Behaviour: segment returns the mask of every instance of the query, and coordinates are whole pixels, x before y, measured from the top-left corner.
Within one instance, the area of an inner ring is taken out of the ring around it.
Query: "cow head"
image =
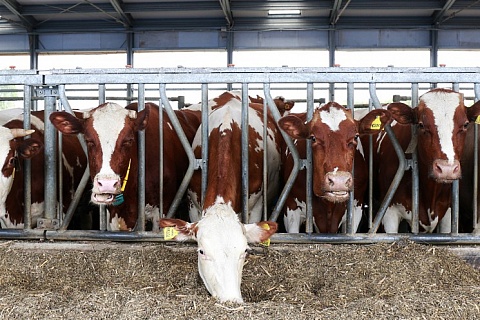
[[[288,115],[293,107],[294,107],[295,103],[293,100],[287,100],[282,96],[278,96],[273,99],[276,106],[281,116],[283,116]],[[263,98],[258,95],[257,94],[256,98],[249,96],[249,98],[250,102],[255,103],[263,104],[264,102],[264,98]]]
[[[278,122],[280,127],[293,138],[303,141],[308,139],[312,140],[313,164],[313,191],[316,196],[324,198],[331,202],[345,202],[349,197],[349,193],[353,187],[353,178],[351,173],[353,168],[353,161],[360,135],[373,133],[383,129],[384,125],[390,121],[390,112],[383,110],[372,110],[360,120],[354,120],[350,110],[334,102],[330,102],[315,110],[312,119],[308,122],[293,114],[283,117]]]
[[[35,139],[31,138],[25,140],[21,138],[33,134],[34,130],[14,129],[10,129],[2,126],[0,129],[0,158],[4,158],[0,180],[0,199],[2,204],[4,204],[13,184],[14,174],[18,164],[18,157],[25,159],[29,159],[38,154],[39,154],[43,147],[43,143]]]
[[[426,170],[431,178],[439,183],[449,183],[461,177],[461,167],[460,162],[467,129],[470,122],[475,120],[480,113],[480,104],[476,104],[469,108],[464,107],[463,94],[447,89],[434,89],[421,96],[418,106],[413,109],[402,103],[392,103],[388,107],[394,119],[403,124],[413,124],[417,126],[417,135],[413,138],[416,139],[419,164],[427,166]]]
[[[116,196],[122,193],[122,186],[128,177],[133,158],[137,157],[136,143],[137,131],[144,129],[148,122],[149,109],[148,105],[140,112],[122,107],[114,103],[105,103],[90,111],[85,113],[82,120],[66,112],[53,112],[50,117],[51,122],[61,132],[65,134],[76,134],[83,133],[87,145],[90,173],[93,183],[91,201],[97,204],[116,205]]]
[[[203,218],[199,222],[189,223],[179,219],[160,219],[159,225],[163,228],[172,227],[174,231],[172,238],[177,241],[195,240],[198,244],[198,271],[208,291],[222,302],[230,301],[242,304],[243,300],[240,289],[243,267],[249,243],[259,243],[267,240],[277,231],[277,223],[269,221],[263,221],[252,224],[242,224],[229,205],[222,203],[217,203],[205,211]]]

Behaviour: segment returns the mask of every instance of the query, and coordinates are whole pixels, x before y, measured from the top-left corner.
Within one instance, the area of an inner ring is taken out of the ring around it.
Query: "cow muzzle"
[[[316,194],[317,196],[322,197],[331,202],[343,202],[349,199],[349,193],[352,189],[353,183],[353,178],[350,172],[342,171],[334,171],[326,174],[324,179],[322,188],[323,194]]]
[[[455,180],[459,179],[461,176],[461,166],[459,160],[454,160],[452,163],[447,160],[441,159],[437,159],[433,161],[431,175],[434,180],[438,183],[451,183]]]
[[[112,204],[115,199],[115,196],[121,193],[121,181],[119,176],[115,175],[97,175],[94,180],[91,198],[91,201],[96,204],[105,204],[107,205]]]

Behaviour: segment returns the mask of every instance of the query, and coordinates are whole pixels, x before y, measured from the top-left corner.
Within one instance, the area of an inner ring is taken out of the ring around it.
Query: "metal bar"
[[[419,233],[419,192],[420,186],[419,182],[418,165],[418,157],[416,147],[411,155],[412,159],[411,163],[412,177],[412,220],[411,225],[412,233],[417,234]],[[418,105],[418,83],[413,83],[412,86],[411,91],[412,99],[411,97],[412,108]],[[417,134],[417,126],[411,126],[412,137]]]
[[[285,185],[279,196],[276,204],[269,219],[272,221],[276,221],[285,203],[288,194],[292,188],[293,184],[296,179],[298,175],[299,170],[301,170],[301,164],[300,157],[296,148],[291,138],[282,130],[280,131],[285,142],[291,153],[294,163],[292,171],[289,177],[285,183]],[[280,114],[270,93],[270,83],[264,83],[264,93],[265,99],[270,110],[276,122],[281,118]]]
[[[478,142],[479,140],[478,125],[474,124],[474,162],[473,185],[473,197],[472,201],[473,215],[473,229],[477,229],[480,223],[479,219],[478,210],[478,175],[479,167],[478,169],[479,162],[479,158],[478,154],[479,150]],[[474,83],[475,102],[480,101],[480,83]]]
[[[354,207],[354,188],[353,186],[351,192],[350,190],[349,199],[347,205],[347,210],[345,214],[346,215],[345,222],[345,233],[351,235],[357,231],[353,229]],[[351,110],[354,116],[354,84],[350,82],[347,85],[347,108]],[[354,160],[351,174],[355,181]],[[355,155],[354,158],[355,160]]]
[[[174,198],[167,214],[168,219],[169,218],[173,217],[174,214],[179,205],[187,187],[190,180],[193,174],[196,159],[190,144],[188,140],[185,135],[176,115],[171,106],[168,100],[166,92],[166,83],[160,83],[160,94],[164,108],[180,140],[189,160],[189,166],[180,186]]]
[[[31,159],[24,159],[24,179],[23,183],[24,187],[24,229],[32,229],[31,208],[32,199],[31,196]],[[28,85],[24,85],[24,102],[23,129],[30,129],[31,125],[30,117],[31,113],[32,101],[32,86]],[[32,137],[28,136],[24,139]]]
[[[399,160],[399,166],[393,180],[383,201],[376,215],[372,226],[369,231],[369,233],[375,233],[378,229],[382,220],[391,201],[400,183],[406,168],[406,161],[404,153],[390,125],[386,125],[384,128],[388,135],[393,145],[395,151]],[[375,91],[375,83],[370,83],[370,96],[372,100],[374,107],[378,109],[382,108]]]
[[[107,230],[107,212],[106,205],[101,204],[103,205],[99,205],[99,230],[104,231],[102,230]],[[99,84],[98,87],[98,95],[99,95],[98,99],[99,105],[104,104],[106,101],[106,88],[105,84]]]
[[[263,103],[263,149],[264,150],[263,157],[263,170],[262,174],[263,178],[263,209],[262,220],[268,220],[267,214],[268,206],[268,188],[270,187],[268,183],[268,156],[269,158],[268,149],[268,139],[267,141],[268,133],[268,108],[266,100],[264,98]]]
[[[57,146],[56,131],[53,125],[50,121],[44,121],[45,128],[44,133],[45,179],[45,209],[44,218],[54,220],[57,213],[57,185],[56,180],[57,160],[56,156],[57,152]],[[50,114],[56,110],[56,99],[58,92],[58,87],[50,87],[42,89],[45,103],[44,118],[49,119]]]
[[[306,214],[305,233],[312,233],[314,228],[313,213],[313,162],[312,143],[311,139],[306,139],[306,163],[305,161],[306,168]],[[307,122],[312,120],[313,116],[313,111],[314,107],[313,100],[313,83],[307,83]]]
[[[242,83],[242,101],[241,124],[241,133],[242,153],[241,158],[242,168],[242,220],[245,224],[250,222],[250,217],[248,201],[249,195],[249,155],[248,151],[249,123],[249,110],[248,83]]]
[[[203,205],[206,193],[208,182],[208,165],[209,143],[209,112],[210,112],[208,104],[208,84],[202,84],[202,97],[201,101],[202,105],[202,125],[201,123],[202,131],[202,171],[201,200],[201,204]]]
[[[136,228],[134,228],[138,231],[145,231],[145,208],[146,204],[145,193],[145,172],[146,168],[145,149],[145,131],[141,129],[138,133],[138,191],[138,212]],[[143,83],[138,83],[138,112],[144,111],[145,107],[145,87]]]

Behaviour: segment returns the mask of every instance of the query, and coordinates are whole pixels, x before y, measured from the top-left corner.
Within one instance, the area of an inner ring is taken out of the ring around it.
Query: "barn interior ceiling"
[[[307,30],[407,28],[480,29],[480,0],[411,0],[407,1],[361,0],[312,0],[298,1],[278,0],[274,1],[264,0],[182,0],[150,1],[128,0],[0,0],[0,33],[28,33],[33,34],[106,31],[222,30]],[[297,10],[290,13],[282,10]]]

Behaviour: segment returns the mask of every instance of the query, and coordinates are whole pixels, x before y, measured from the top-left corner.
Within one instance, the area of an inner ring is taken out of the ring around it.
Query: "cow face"
[[[307,122],[293,114],[279,119],[279,126],[293,138],[299,140],[297,144],[308,139],[312,140],[313,163],[313,191],[315,195],[331,202],[345,202],[349,197],[349,193],[353,187],[353,180],[352,173],[354,156],[357,148],[359,134],[370,134],[381,129],[390,119],[389,112],[384,110],[374,110],[357,122],[353,119],[351,111],[334,102],[330,102],[322,107],[315,110],[312,120]],[[374,121],[378,121],[378,127],[372,128]]]
[[[177,241],[196,240],[198,244],[198,271],[209,293],[223,302],[230,301],[238,303],[243,302],[240,289],[243,267],[249,243],[261,242],[267,240],[277,229],[277,223],[268,221],[264,221],[253,224],[242,224],[229,205],[217,203],[205,211],[204,217],[198,222],[190,223],[177,219],[161,219],[159,224],[161,228],[171,227],[177,232],[173,239]]]
[[[460,160],[462,153],[467,129],[470,121],[474,120],[480,109],[480,105],[467,108],[464,106],[463,95],[457,92],[447,89],[435,89],[426,93],[420,97],[420,102],[416,108],[412,109],[406,105],[399,103],[389,105],[388,108],[392,113],[395,119],[401,123],[411,123],[417,125],[417,149],[420,165],[426,166],[426,171],[430,178],[439,183],[449,183],[461,177],[461,171]]]
[[[90,173],[93,183],[91,201],[97,204],[115,204],[115,196],[122,193],[122,186],[128,177],[128,173],[132,165],[132,158],[136,160],[136,139],[138,130],[143,130],[148,122],[148,108],[138,113],[134,110],[126,109],[115,103],[106,103],[84,114],[84,119],[81,120],[65,112],[55,112],[49,117],[55,127],[64,134],[74,134],[83,133],[87,145]]]

